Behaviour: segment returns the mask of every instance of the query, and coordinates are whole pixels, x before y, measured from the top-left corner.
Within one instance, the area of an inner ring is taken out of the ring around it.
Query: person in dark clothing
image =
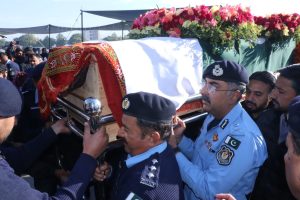
[[[1,199],[17,200],[56,199],[68,200],[81,198],[91,179],[95,170],[97,164],[96,159],[106,147],[108,141],[108,137],[104,127],[91,134],[89,125],[85,123],[83,143],[83,150],[67,181],[57,192],[52,198],[46,193],[42,193],[34,189],[24,180],[15,174],[14,170],[20,173],[28,168],[32,163],[56,138],[58,133],[69,132],[64,120],[60,120],[47,129],[33,140],[18,148],[7,147],[0,145],[1,154],[0,159],[0,172],[1,176],[0,181],[0,189]],[[21,110],[22,102],[19,92],[10,81],[0,78],[0,85],[0,144],[4,141],[10,133],[15,123],[15,116],[19,114]]]
[[[169,100],[163,97],[154,94],[142,92],[128,94],[124,97],[122,103],[123,114],[122,119],[122,127],[118,130],[118,135],[124,142],[124,148],[127,153],[124,159],[120,162],[118,172],[113,171],[114,183],[111,199],[115,200],[132,199],[158,199],[179,200],[184,199],[182,182],[179,171],[178,165],[175,158],[174,151],[168,144],[166,140],[172,132],[172,119],[176,112],[175,105]],[[108,173],[106,168],[99,166],[98,173],[94,176],[98,180],[103,180]]]
[[[14,81],[17,74],[20,70],[20,68],[18,64],[14,62],[9,59],[7,54],[3,52],[1,52],[0,55],[0,59],[1,63],[5,65],[7,69],[7,79],[13,82]]]
[[[300,141],[300,96],[297,96],[293,99],[292,99],[288,108],[288,134],[286,140],[287,151],[284,156],[286,180],[287,180],[289,188],[294,196],[291,198],[281,198],[284,199],[294,199],[295,198],[299,200],[300,198]],[[237,200],[230,194],[216,194],[216,200]],[[272,198],[259,198],[262,199],[272,199]],[[273,198],[278,200],[280,198]],[[275,194],[269,194],[272,196]]]
[[[22,48],[18,47],[17,49],[16,47],[15,54],[15,58],[14,62],[15,62],[19,65],[20,69],[20,71],[27,71],[25,70],[31,67],[30,65],[25,63],[25,56],[23,51]]]
[[[252,193],[251,200],[262,200],[260,199],[269,200],[294,199],[294,198],[289,189],[286,180],[285,173],[285,169],[283,157],[287,150],[285,143],[288,130],[287,127],[287,109],[289,104],[294,97],[300,93],[299,82],[300,84],[300,65],[293,65],[281,69],[278,71],[279,75],[275,83],[275,85],[270,95],[272,102],[273,108],[267,109],[260,113],[260,114],[255,120],[262,132],[267,143],[268,153],[268,158],[260,170],[258,177],[255,184],[255,187]]]
[[[46,48],[42,48],[42,53],[40,54],[43,60],[43,61],[47,61],[49,55]]]
[[[278,144],[280,118],[281,112],[275,110],[272,104],[270,96],[272,91],[274,88],[276,80],[275,76],[271,73],[266,71],[259,71],[252,74],[249,78],[249,83],[247,86],[245,99],[242,103],[243,106],[248,113],[253,119],[261,130],[266,142],[268,151],[268,158],[261,168],[257,177],[254,188],[251,195],[251,199],[255,200],[264,199],[286,199],[283,197],[289,197],[290,193],[283,173],[283,165],[282,158],[277,156],[281,155],[285,150],[284,146]]]
[[[300,143],[300,96],[297,96],[297,97],[293,99],[289,106],[288,111],[288,124],[289,132],[287,138],[286,143],[288,150],[284,157],[285,163],[285,168],[286,178],[290,189],[293,195],[299,200],[300,198]]]

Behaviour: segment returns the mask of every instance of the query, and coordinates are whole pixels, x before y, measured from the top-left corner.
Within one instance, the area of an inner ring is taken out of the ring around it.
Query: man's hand
[[[178,144],[181,140],[183,135],[183,133],[186,127],[185,123],[178,117],[176,116],[177,117],[173,120],[174,122],[175,127],[174,127],[172,132],[169,138],[168,143],[174,148],[176,148]]]
[[[94,134],[91,134],[90,127],[88,123],[86,122],[84,125],[83,147],[83,153],[85,153],[95,158],[95,159],[100,156],[100,154],[104,151],[107,146],[108,142],[108,135],[107,135],[105,127],[101,127],[99,130],[98,128]]]
[[[66,124],[66,119],[61,119],[57,121],[52,125],[51,126],[51,127],[56,134],[66,133],[70,133],[71,131],[67,125]]]
[[[111,172],[112,168],[107,162],[104,162],[103,164],[97,167],[94,173],[94,179],[98,181],[103,181],[110,176],[112,171]]]
[[[235,197],[234,197],[230,194],[224,194],[220,193],[222,194],[216,194],[215,198],[217,199],[215,200],[236,200]]]

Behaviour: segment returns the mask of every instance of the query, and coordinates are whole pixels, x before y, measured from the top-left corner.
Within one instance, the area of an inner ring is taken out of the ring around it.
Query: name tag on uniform
[[[143,199],[134,193],[132,192],[130,192],[130,193],[125,200],[143,200]]]

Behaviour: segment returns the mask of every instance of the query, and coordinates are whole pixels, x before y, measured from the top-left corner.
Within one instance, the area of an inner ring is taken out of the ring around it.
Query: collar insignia
[[[222,129],[226,129],[224,128],[228,125],[229,121],[230,120],[227,119],[223,120],[223,121],[220,126]]]
[[[130,105],[130,100],[129,102],[128,98],[125,98],[122,102],[122,107],[125,111],[126,110],[128,109]]]
[[[218,134],[216,133],[214,134],[213,135],[213,139],[214,143],[216,141],[218,141],[219,137],[218,139]]]

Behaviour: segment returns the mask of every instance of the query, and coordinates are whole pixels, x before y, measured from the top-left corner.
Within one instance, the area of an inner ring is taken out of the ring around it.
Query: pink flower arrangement
[[[291,37],[295,37],[296,40],[300,40],[300,27],[299,29],[300,21],[300,15],[296,13],[295,13],[291,15],[285,14],[272,14],[271,16],[267,17],[255,17],[255,23],[259,25],[263,26],[262,36],[263,36],[272,40],[276,40],[279,41],[291,38]]]
[[[164,8],[152,10],[140,16],[133,23],[131,31],[130,29],[129,37],[134,39],[155,36],[166,36],[188,38],[197,38],[201,41],[207,42],[215,52],[233,48],[242,39],[254,45],[258,37],[264,37],[275,40],[295,38],[296,40],[300,41],[300,18],[298,14],[288,15],[279,14],[268,17],[256,17],[252,15],[249,8],[244,8],[240,5],[234,6],[208,6],[202,5],[200,6],[177,9],[173,8],[169,9]]]

